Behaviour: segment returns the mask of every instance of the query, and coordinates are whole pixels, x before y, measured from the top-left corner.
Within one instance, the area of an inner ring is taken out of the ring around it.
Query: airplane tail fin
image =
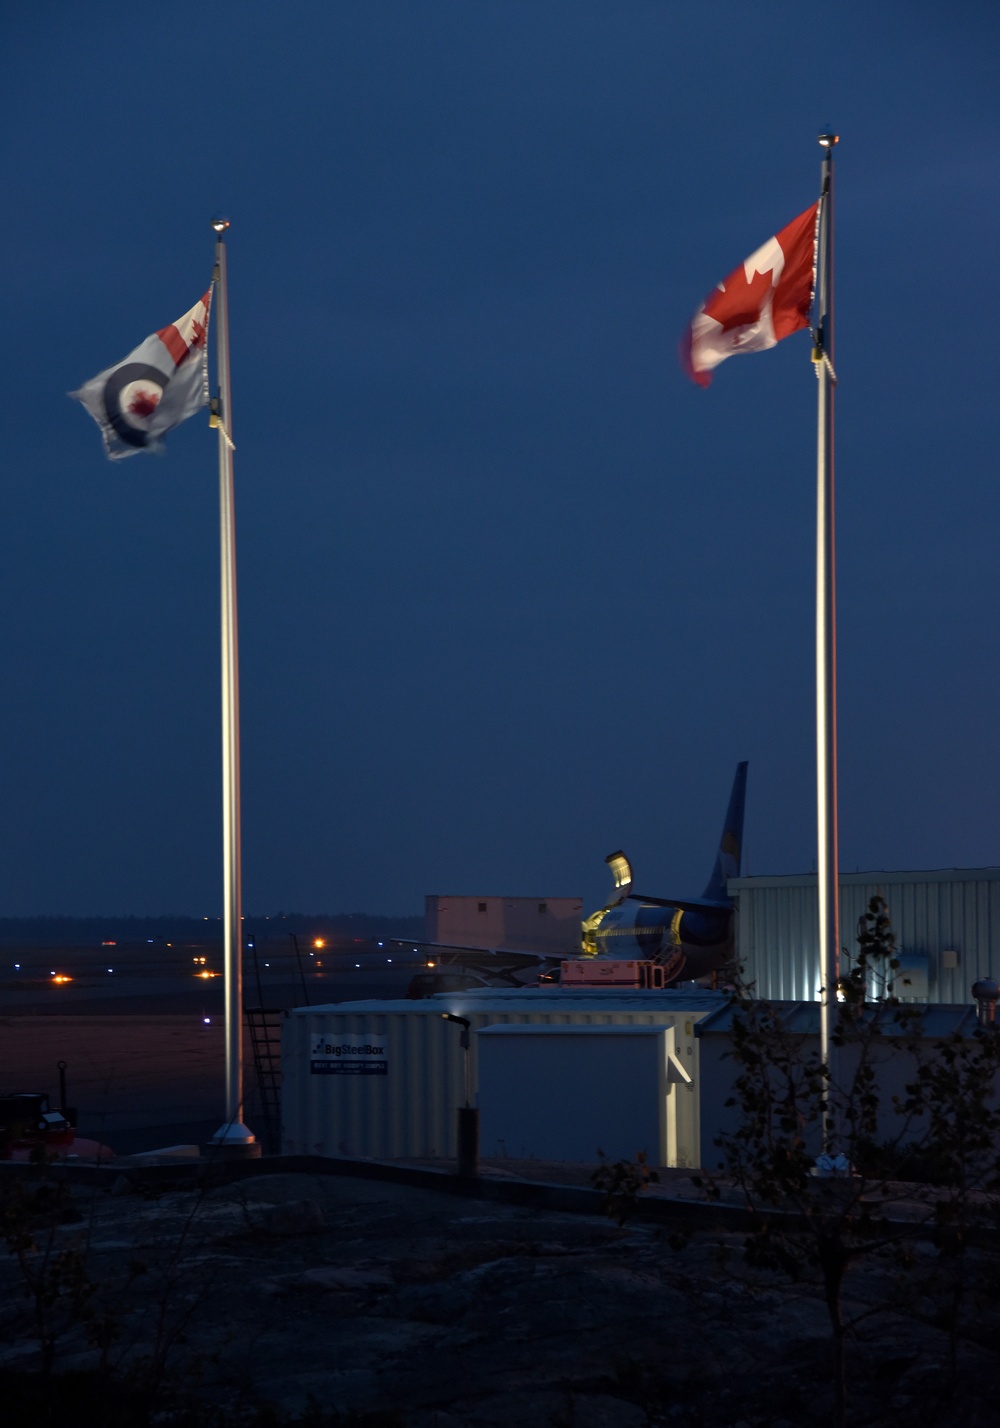
[[[724,903],[728,901],[726,886],[727,879],[739,876],[741,867],[746,786],[748,763],[744,761],[738,764],[733,784],[723,830],[712,874],[703,895],[705,899]]]

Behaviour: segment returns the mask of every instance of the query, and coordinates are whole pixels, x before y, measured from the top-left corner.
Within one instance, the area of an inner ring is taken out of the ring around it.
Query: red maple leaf
[[[755,271],[750,279],[746,278],[745,268],[742,264],[711,294],[704,304],[704,312],[722,325],[723,331],[757,323],[764,301],[772,286],[772,274],[770,270],[764,273]]]
[[[200,323],[196,319],[192,321],[193,335],[190,344],[190,349],[197,349],[204,345],[206,338],[206,324]]]
[[[152,391],[139,390],[134,395],[128,407],[128,411],[142,418],[151,416],[159,403],[160,398],[159,394]]]

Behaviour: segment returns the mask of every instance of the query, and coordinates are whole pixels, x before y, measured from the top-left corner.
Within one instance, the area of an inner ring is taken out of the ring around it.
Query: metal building
[[[1000,868],[994,868],[840,874],[841,942],[850,952],[855,950],[858,923],[873,896],[880,895],[886,901],[901,960],[895,991],[904,999],[935,1004],[960,1004],[969,1002],[971,985],[979,978],[1000,975]],[[737,901],[736,936],[737,959],[759,996],[774,1000],[817,1001],[819,984],[816,874],[731,879],[727,887]]]

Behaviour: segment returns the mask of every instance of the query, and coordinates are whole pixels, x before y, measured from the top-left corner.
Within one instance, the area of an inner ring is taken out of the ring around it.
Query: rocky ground
[[[268,1172],[215,1190],[138,1188],[126,1178],[54,1192],[51,1245],[37,1220],[35,1252],[0,1256],[0,1389],[10,1396],[5,1423],[39,1422],[37,1410],[10,1408],[39,1363],[38,1319],[25,1292],[26,1275],[49,1281],[56,1369],[150,1389],[142,1408],[106,1408],[104,1424],[161,1422],[341,1424],[364,1428],[466,1428],[507,1424],[533,1428],[630,1428],[679,1423],[697,1428],[778,1428],[830,1422],[829,1323],[816,1281],[808,1272],[798,1284],[744,1267],[741,1234],[668,1223],[618,1226],[602,1216],[538,1210],[367,1180]],[[859,1321],[850,1349],[851,1425],[991,1425],[996,1422],[999,1309],[989,1290],[969,1302],[953,1372],[934,1255],[925,1247],[909,1270],[877,1257],[849,1281],[848,1312]],[[15,1249],[26,1182],[3,1179],[8,1239]],[[49,1421],[82,1421],[65,1403]],[[980,1285],[990,1265],[978,1257]]]

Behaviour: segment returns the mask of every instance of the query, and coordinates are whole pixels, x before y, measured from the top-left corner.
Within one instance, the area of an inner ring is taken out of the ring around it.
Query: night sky
[[[819,6],[652,0],[176,0],[157,6],[7,0],[0,23],[4,204],[3,480],[0,484],[0,914],[221,912],[216,440],[203,413],[167,437],[167,456],[108,463],[94,422],[64,395],[193,305],[211,276],[213,212],[228,213],[243,714],[244,896],[246,910],[420,911],[425,892],[582,895],[590,907],[606,899],[605,853],[625,847],[644,892],[691,896],[707,879],[736,760],[750,759],[747,836],[750,873],[814,868],[813,608],[815,389],[807,334],[720,368],[708,393],[688,384],[676,361],[680,333],[709,288],[817,196],[822,126],[837,128],[836,319],[842,869],[1000,864],[1000,483],[996,480],[999,13],[992,0],[875,0]]]

